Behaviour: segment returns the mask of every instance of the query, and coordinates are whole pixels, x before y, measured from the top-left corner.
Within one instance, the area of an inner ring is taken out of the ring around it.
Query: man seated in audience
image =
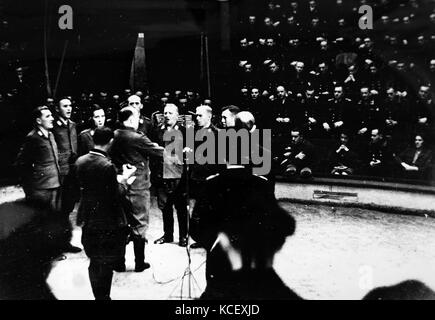
[[[432,123],[432,113],[435,109],[435,105],[432,98],[431,99],[430,86],[424,85],[419,88],[417,101],[416,99],[415,104],[415,108],[413,108],[414,111],[412,112],[410,121],[413,121],[413,126],[416,131],[423,132],[430,135],[429,129],[430,131]]]
[[[384,138],[383,134],[380,129],[375,128],[371,130],[371,136],[370,141],[366,147],[363,155],[365,171],[367,175],[372,176],[384,177],[389,175],[391,172],[391,167],[392,153],[388,141]]]
[[[353,134],[357,134],[361,137],[365,137],[368,136],[369,130],[371,128],[377,128],[382,126],[382,119],[383,117],[381,109],[377,104],[368,87],[362,87],[360,90],[360,99],[357,103],[356,109],[355,111],[357,112],[353,117],[355,121],[356,128],[356,132]]]
[[[297,99],[298,103],[298,107],[297,118],[298,124],[303,127],[308,138],[318,138],[322,134],[321,114],[319,98],[315,93],[314,88],[307,88],[303,96]]]
[[[291,145],[286,148],[286,151],[283,156],[284,160],[281,162],[281,166],[284,172],[284,174],[288,175],[293,176],[299,173],[301,177],[308,178],[312,176],[312,171],[316,162],[316,151],[314,145],[304,138],[302,130],[297,128],[291,129]]]
[[[326,137],[330,136],[334,136],[339,130],[343,130],[345,128],[349,125],[349,120],[352,116],[351,107],[352,109],[351,100],[345,97],[343,86],[337,84],[334,89],[334,97],[328,100],[326,108],[324,108],[323,113],[323,126],[324,132]]]
[[[295,118],[292,116],[294,112],[294,106],[291,102],[291,98],[288,92],[285,87],[280,85],[276,89],[276,97],[271,95],[272,103],[272,111],[274,122],[272,125],[272,130],[275,129],[273,133],[277,140],[285,139],[287,136],[287,132],[291,125],[295,123]]]
[[[253,87],[251,90],[250,99],[249,99],[247,107],[245,109],[246,111],[250,111],[257,119],[261,117],[259,116],[265,113],[266,109],[264,98],[260,95],[260,91],[258,87]],[[265,126],[270,127],[270,119],[265,120],[267,119],[261,118],[263,119],[260,119],[261,123]]]
[[[341,132],[338,143],[330,152],[328,158],[328,170],[331,174],[336,175],[353,175],[358,168],[359,164],[358,155],[350,144],[349,141],[349,134],[345,132]]]
[[[400,145],[401,136],[402,137],[406,136],[408,127],[407,123],[408,111],[405,106],[400,100],[400,96],[393,87],[389,87],[386,91],[386,98],[382,101],[383,115],[384,129],[385,135],[388,140],[391,140],[394,145]]]

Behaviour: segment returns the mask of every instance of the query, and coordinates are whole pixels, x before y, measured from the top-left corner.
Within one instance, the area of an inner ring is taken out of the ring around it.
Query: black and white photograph
[[[435,0],[0,0],[0,300],[138,300],[171,303],[162,311],[176,318],[204,317],[267,316],[262,302],[314,300],[435,300]]]

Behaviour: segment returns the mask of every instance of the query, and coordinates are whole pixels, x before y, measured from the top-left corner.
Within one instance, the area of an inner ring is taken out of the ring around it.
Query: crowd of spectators
[[[295,171],[295,163],[310,163],[310,170],[318,173],[340,175],[366,175],[384,178],[416,178],[426,180],[431,179],[432,155],[434,144],[434,117],[435,107],[432,99],[435,67],[435,60],[431,55],[435,46],[435,4],[429,1],[343,1],[339,0],[323,1],[287,1],[274,0],[265,2],[263,8],[249,12],[242,16],[239,27],[237,48],[234,61],[235,77],[234,86],[238,91],[238,107],[253,112],[260,127],[273,128],[275,158],[278,162],[277,169],[279,173],[294,174],[299,171],[306,176],[305,166]],[[363,5],[370,5],[374,13],[373,29],[360,30],[358,22],[362,15],[357,10]],[[301,153],[301,145],[310,150]],[[420,156],[414,156],[417,149]]]
[[[372,1],[310,0],[288,1],[274,0],[246,10],[232,36],[237,39],[234,51],[234,72],[229,76],[237,94],[231,103],[255,115],[257,128],[271,128],[273,132],[273,152],[275,174],[330,175],[349,175],[374,176],[381,179],[396,178],[408,178],[429,181],[433,178],[433,153],[435,144],[433,86],[435,79],[435,58],[430,55],[435,46],[435,5],[429,1]],[[75,107],[73,117],[80,131],[91,126],[94,103],[104,107],[107,125],[115,128],[117,114],[129,95],[136,93],[142,98],[144,115],[152,123],[159,122],[160,113],[167,103],[176,103],[181,114],[191,116],[198,105],[205,104],[213,107],[216,125],[221,122],[219,111],[223,105],[214,105],[210,99],[201,96],[193,90],[149,94],[126,89],[121,92],[86,92],[70,97]],[[0,125],[1,134],[12,134],[16,128],[23,132],[27,126],[23,111],[30,110],[44,90],[41,79],[29,79],[30,73],[10,53],[15,45],[22,52],[27,49],[8,41],[2,41],[0,48],[2,59],[9,72],[2,77],[5,84],[0,95],[0,104],[3,120]],[[364,4],[372,6],[374,15],[374,30],[361,30],[358,26],[359,17],[358,8]],[[54,107],[55,101],[49,98],[43,104]],[[8,20],[2,20],[2,29],[8,28]]]

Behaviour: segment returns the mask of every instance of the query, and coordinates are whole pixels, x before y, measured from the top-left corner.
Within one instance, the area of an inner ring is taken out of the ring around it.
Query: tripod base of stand
[[[169,296],[169,299],[186,300],[191,300],[199,298],[203,291],[200,287],[190,268],[191,267],[187,267],[184,272],[183,276],[181,277],[180,281],[174,288]]]

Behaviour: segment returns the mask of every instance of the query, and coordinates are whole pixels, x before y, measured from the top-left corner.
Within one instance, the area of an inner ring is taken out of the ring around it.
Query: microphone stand
[[[190,216],[193,209],[190,200],[190,185],[189,181],[190,177],[190,166],[188,162],[187,156],[185,152],[183,152],[183,172],[185,176],[185,190],[187,211],[186,220],[186,236],[187,240],[186,251],[188,260],[188,264],[181,277],[180,283],[176,285],[169,296],[170,297],[179,298],[182,300],[185,298],[192,300],[194,298],[193,293],[194,290],[202,291],[196,279],[193,274],[191,267],[190,237]],[[187,296],[184,298],[183,293],[184,281],[187,276]],[[180,296],[178,297],[172,295],[176,290],[179,285],[180,287]],[[186,130],[187,130],[187,119],[185,115],[183,115],[183,119],[182,121]]]

